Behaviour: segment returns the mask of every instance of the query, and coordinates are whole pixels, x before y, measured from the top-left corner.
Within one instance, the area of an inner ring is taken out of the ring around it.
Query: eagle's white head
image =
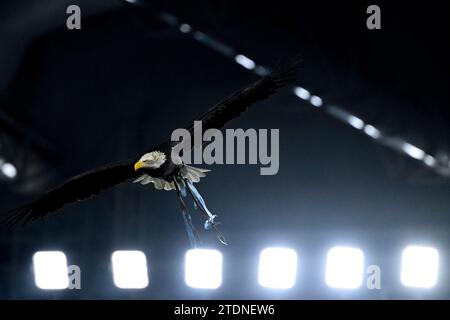
[[[164,164],[166,160],[166,156],[163,152],[157,151],[153,151],[143,155],[138,162],[135,163],[134,168],[136,172],[140,169],[156,169],[160,168],[162,164]]]

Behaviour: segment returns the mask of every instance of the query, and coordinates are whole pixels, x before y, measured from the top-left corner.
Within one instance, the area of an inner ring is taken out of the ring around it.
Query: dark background
[[[127,5],[122,1],[45,1],[1,1],[0,13],[0,157],[13,163],[19,171],[16,179],[0,179],[0,212],[4,212],[30,200],[69,176],[102,164],[138,155],[169,136],[172,130],[189,122],[219,100],[257,78],[254,74],[157,19],[160,12],[168,12],[270,68],[299,54],[303,57],[297,83],[382,129],[388,135],[401,137],[440,159],[448,159],[450,149],[448,1],[435,1],[419,4],[409,1],[275,1],[267,4],[251,1],[192,1],[148,1],[144,9]],[[280,172],[274,176],[259,176],[259,166],[215,166],[199,187],[211,210],[220,216],[223,231],[232,245],[221,248],[211,233],[201,232],[208,247],[219,247],[224,255],[224,280],[219,290],[205,291],[188,288],[183,282],[183,256],[189,247],[175,194],[128,183],[111,190],[96,199],[63,208],[59,214],[29,226],[0,232],[0,298],[155,298],[159,299],[234,298],[317,299],[340,298],[374,299],[405,298],[450,298],[448,269],[450,218],[449,178],[437,174],[418,161],[374,143],[372,139],[293,96],[287,89],[230,123],[229,128],[280,128]],[[367,265],[378,264],[382,271],[382,290],[367,290],[364,284],[359,290],[341,291],[326,287],[323,280],[326,252],[332,245],[353,245],[364,249]],[[35,288],[31,266],[32,253],[46,249],[64,250],[70,263],[82,267],[82,290],[48,292]],[[300,254],[297,286],[284,292],[264,289],[257,284],[257,262],[260,249],[274,245],[291,246]],[[441,252],[439,283],[430,290],[415,290],[402,287],[399,276],[401,251],[407,244],[432,245]],[[110,252],[119,249],[140,249],[148,255],[151,285],[143,290],[121,290],[114,287],[110,267]],[[82,12],[82,30],[70,31],[65,28],[67,5],[78,4]],[[378,3],[382,12],[382,30],[371,31],[366,28],[366,7]]]

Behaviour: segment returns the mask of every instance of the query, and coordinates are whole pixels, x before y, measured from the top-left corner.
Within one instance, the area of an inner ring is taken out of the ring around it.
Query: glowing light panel
[[[112,267],[114,284],[118,287],[124,289],[141,289],[147,287],[149,282],[148,276],[147,261],[145,254],[143,252],[134,250],[128,250],[126,251],[115,251],[112,255]]]
[[[261,251],[259,262],[259,266],[258,281],[261,286],[270,288],[287,289],[293,287],[296,281],[297,263],[297,254],[294,250],[287,248],[267,248]]]
[[[406,287],[431,288],[437,283],[438,273],[439,255],[437,250],[431,247],[409,246],[403,250],[402,258],[401,281]]]
[[[222,280],[222,255],[218,250],[204,249],[191,249],[186,252],[185,259],[185,283],[189,286],[194,288],[213,289],[220,287]]]
[[[328,251],[326,267],[326,284],[331,287],[338,288],[354,289],[359,287],[362,283],[364,270],[364,254],[360,249],[348,247],[333,247]]]
[[[67,288],[69,284],[67,261],[65,254],[60,251],[37,251],[33,256],[33,265],[35,281],[36,286],[42,289],[48,290],[63,289]]]

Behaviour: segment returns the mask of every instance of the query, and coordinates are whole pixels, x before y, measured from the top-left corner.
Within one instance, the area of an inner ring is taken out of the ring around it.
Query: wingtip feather
[[[269,75],[270,78],[273,82],[277,89],[283,86],[287,83],[294,81],[296,78],[296,72],[299,65],[302,60],[300,56],[296,56],[292,61],[280,68],[273,72]]]
[[[32,209],[27,206],[29,205],[26,205],[9,211],[5,213],[0,216],[0,225],[3,225],[12,228],[17,225],[21,222],[22,226],[26,225],[30,220],[32,217]]]

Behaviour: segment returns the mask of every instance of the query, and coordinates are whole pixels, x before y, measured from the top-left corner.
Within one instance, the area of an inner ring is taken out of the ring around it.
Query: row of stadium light
[[[296,283],[298,264],[298,255],[294,249],[269,247],[261,251],[259,258],[258,283],[263,287],[277,289],[288,289],[294,287]],[[337,246],[330,249],[327,255],[325,277],[325,282],[329,287],[347,289],[356,289],[362,285],[364,273],[364,252],[358,248]],[[436,284],[438,279],[439,253],[435,248],[419,246],[408,246],[403,250],[400,280],[405,287],[430,288]],[[222,283],[222,267],[223,257],[220,251],[209,249],[191,249],[186,252],[185,259],[185,282],[189,287],[203,289],[218,289]],[[119,289],[143,289],[149,285],[149,273],[146,255],[142,251],[130,250],[128,251],[115,251],[111,257],[113,282]],[[55,289],[66,289],[69,285],[68,269],[66,255],[60,251],[37,251],[33,257],[33,262],[35,281],[37,287],[48,290]]]
[[[1,158],[0,159],[0,174],[5,177],[9,179],[13,179],[16,177],[17,173],[17,168],[11,163],[6,161]]]

